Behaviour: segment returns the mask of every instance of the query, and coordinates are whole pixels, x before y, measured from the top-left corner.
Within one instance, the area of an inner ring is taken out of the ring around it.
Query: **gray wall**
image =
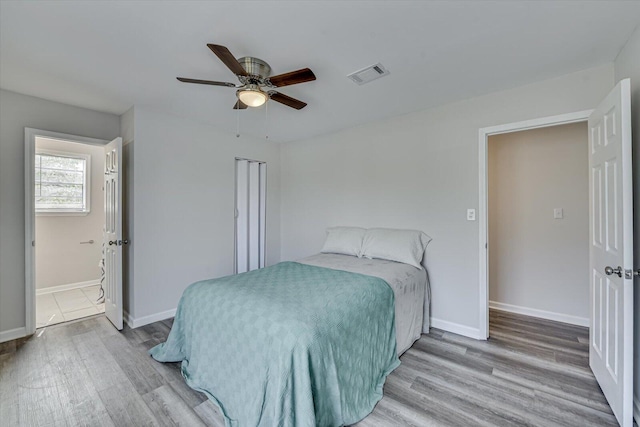
[[[76,135],[109,140],[118,136],[120,131],[120,121],[118,116],[70,106],[3,90],[0,90],[0,324],[0,334],[25,326],[25,296],[24,255],[25,251],[24,220],[24,128],[28,127]]]
[[[133,214],[134,234],[129,234],[132,242],[129,248],[129,274],[133,287],[129,288],[128,313],[136,326],[168,316],[176,308],[183,290],[195,281],[232,274],[234,262],[235,157],[243,157],[267,162],[267,264],[275,264],[280,258],[280,144],[243,136],[239,138],[202,123],[136,107],[133,116],[135,161],[132,172],[135,192],[127,197],[130,205],[126,209]],[[131,172],[126,179],[131,180]]]
[[[640,268],[640,27],[638,27],[618,56],[614,64],[616,82],[625,78],[631,78],[631,101],[634,178],[634,245],[635,269]],[[640,402],[638,396],[640,396],[640,287],[637,286],[640,279],[636,277],[635,296],[635,328],[634,332],[635,350],[634,358],[635,376],[634,386],[635,392],[635,399],[634,403],[636,416],[640,416]]]
[[[447,327],[473,335],[478,333],[479,311],[479,222],[466,221],[466,208],[478,208],[478,132],[479,128],[594,108],[613,87],[613,66],[609,64],[604,66],[544,81],[374,123],[303,141],[284,144],[282,148],[282,219],[282,260],[296,259],[318,252],[323,242],[326,227],[341,224],[368,227],[378,226],[421,229],[434,239],[427,249],[426,262],[432,285],[432,313],[434,326]]]
[[[539,317],[589,326],[589,271],[588,136],[587,123],[583,122],[490,136],[488,145],[489,273],[489,297],[492,306]],[[554,219],[554,208],[563,208],[564,219]]]

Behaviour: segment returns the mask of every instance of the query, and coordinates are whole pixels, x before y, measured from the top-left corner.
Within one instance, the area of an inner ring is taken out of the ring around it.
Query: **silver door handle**
[[[619,266],[616,268],[615,269],[609,266],[606,266],[605,269],[605,274],[608,275],[616,274],[619,276],[617,277],[622,277],[623,271],[622,267],[620,266]]]
[[[117,245],[117,241],[109,241],[108,244],[111,245]]]
[[[123,240],[118,240],[118,245],[124,245],[129,244],[129,240],[127,239]]]
[[[88,241],[80,242],[80,244],[93,244],[94,242],[94,240],[90,240]]]

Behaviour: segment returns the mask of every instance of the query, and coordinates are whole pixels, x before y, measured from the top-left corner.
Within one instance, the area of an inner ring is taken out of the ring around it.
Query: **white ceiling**
[[[281,92],[310,104],[299,112],[272,101],[269,106],[267,128],[264,108],[239,112],[241,133],[282,141],[299,140],[387,117],[394,116],[611,62],[640,22],[640,1],[531,1],[411,2],[389,1],[208,2],[160,1],[1,1],[0,6],[0,88],[119,115],[135,104],[205,121],[233,133],[236,129],[237,111],[231,110],[235,100],[234,89],[179,83],[175,76],[236,82],[234,75],[206,48],[207,43],[225,44],[236,57],[256,56],[270,63],[274,75],[308,66],[315,72],[318,81],[281,88]],[[345,77],[352,72],[380,61],[392,74],[360,87]]]

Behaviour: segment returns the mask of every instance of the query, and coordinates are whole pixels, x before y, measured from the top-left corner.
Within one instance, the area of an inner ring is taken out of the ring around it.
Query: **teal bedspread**
[[[182,362],[182,373],[189,386],[205,393],[220,406],[228,426],[237,427],[337,426],[354,423],[365,417],[382,397],[382,389],[386,376],[399,365],[396,349],[393,291],[384,280],[374,277],[291,262],[283,262],[276,265],[242,274],[194,283],[186,289],[180,301],[171,332],[166,342],[151,349],[150,354],[160,362]]]

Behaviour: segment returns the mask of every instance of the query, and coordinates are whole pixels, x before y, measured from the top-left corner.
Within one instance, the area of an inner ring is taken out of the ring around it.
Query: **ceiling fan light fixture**
[[[258,107],[266,103],[268,99],[268,95],[263,91],[256,85],[250,85],[246,88],[237,91],[237,96],[240,101],[246,105],[250,107]]]

